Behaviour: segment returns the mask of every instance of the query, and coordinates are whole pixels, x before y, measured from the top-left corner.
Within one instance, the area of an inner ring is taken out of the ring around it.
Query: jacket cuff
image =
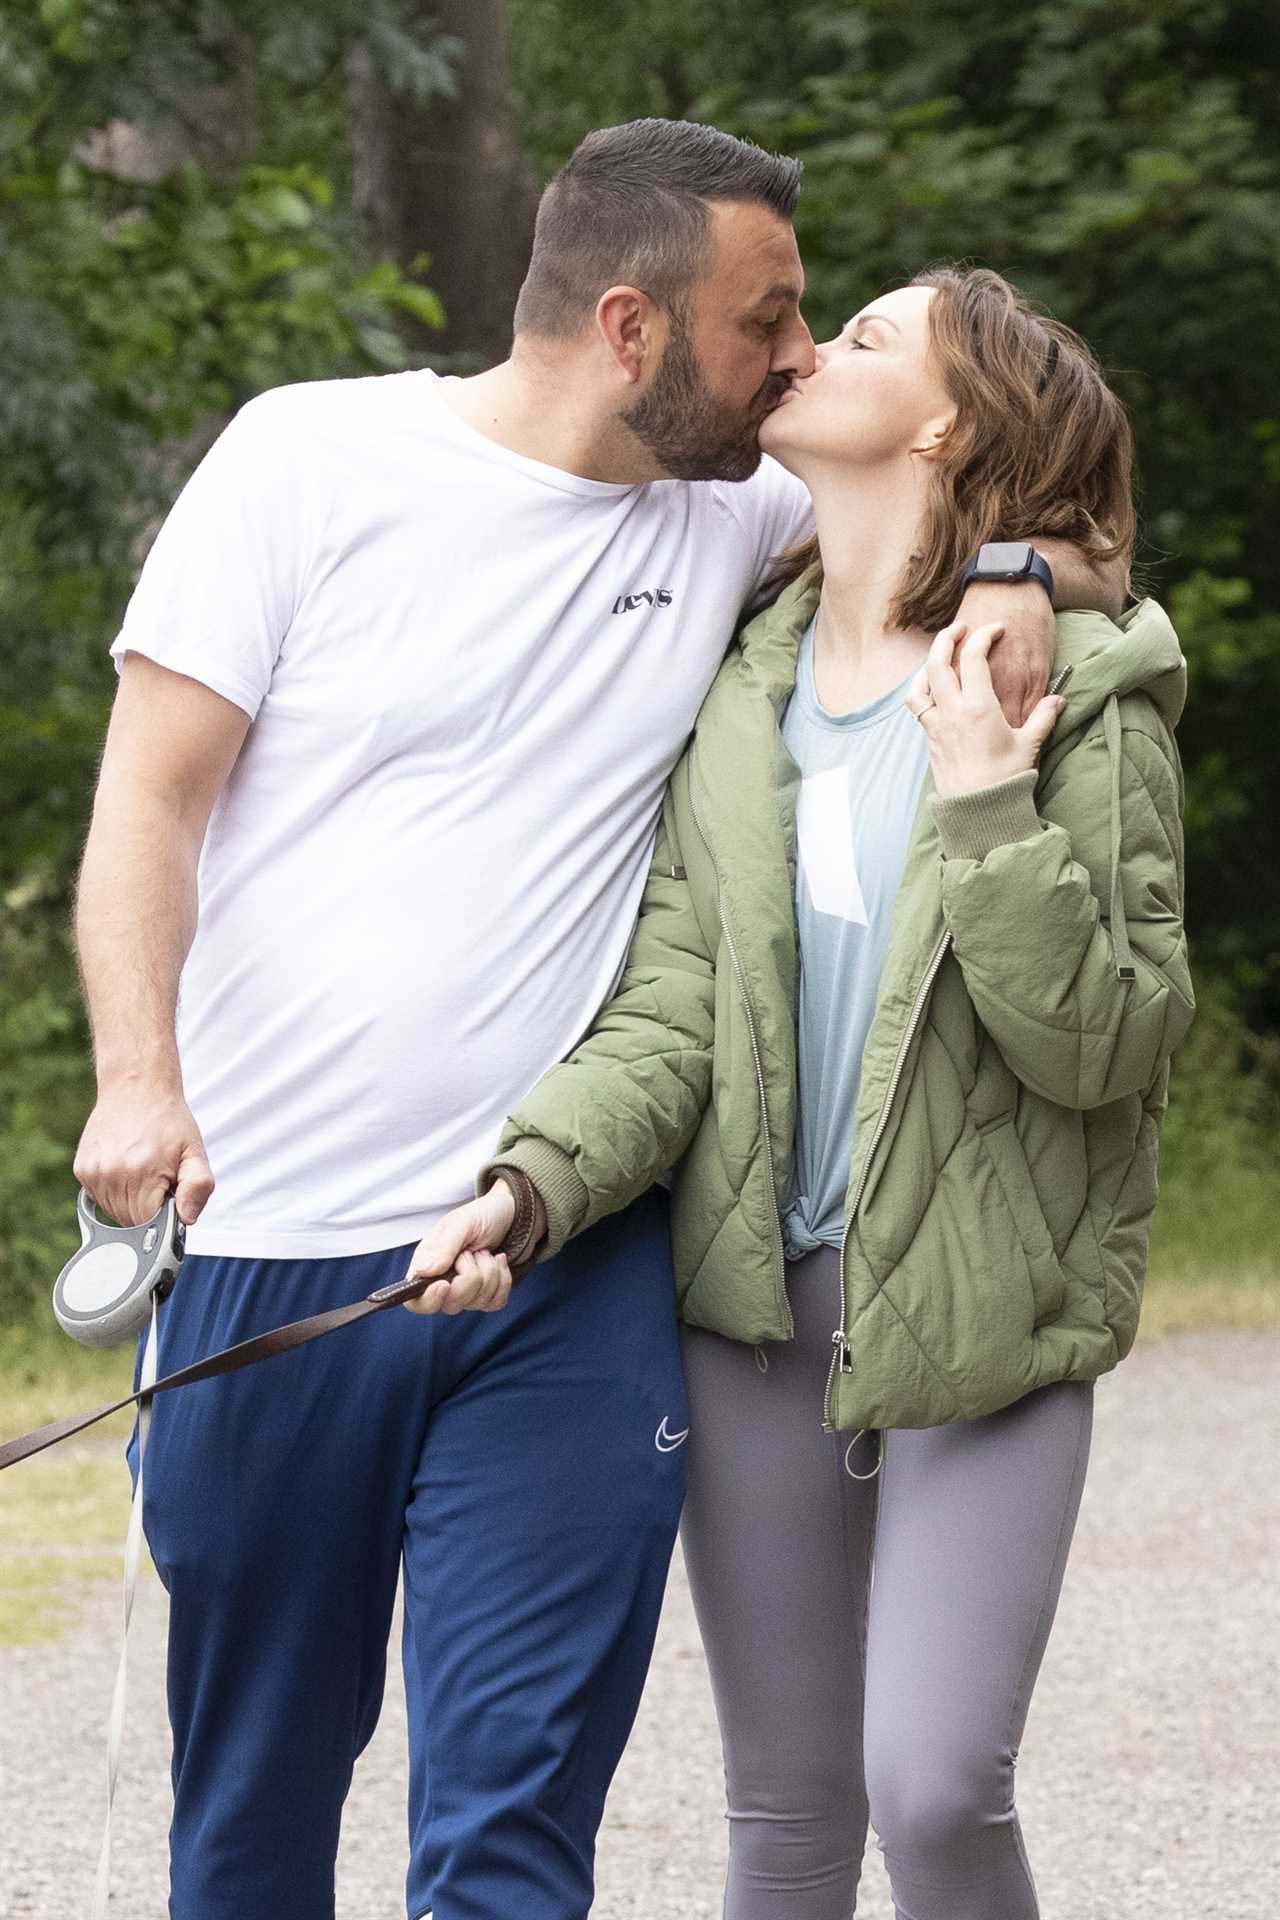
[[[930,803],[945,858],[981,861],[999,847],[1037,836],[1042,825],[1033,800],[1038,776],[1034,768],[989,787],[947,799],[934,795]]]
[[[537,1250],[536,1262],[555,1256],[572,1236],[590,1208],[590,1195],[572,1157],[558,1146],[535,1135],[527,1135],[499,1148],[492,1160],[481,1169],[476,1182],[477,1195],[483,1195],[491,1185],[499,1167],[513,1167],[524,1173],[533,1185],[545,1208],[548,1234]]]

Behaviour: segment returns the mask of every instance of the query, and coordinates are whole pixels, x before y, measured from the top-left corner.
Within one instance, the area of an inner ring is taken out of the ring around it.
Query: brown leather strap
[[[534,1263],[537,1250],[547,1236],[547,1222],[545,1208],[540,1195],[529,1176],[521,1169],[502,1164],[494,1168],[495,1179],[504,1183],[513,1195],[515,1212],[511,1228],[498,1251],[507,1256],[514,1280]]]
[[[233,1345],[158,1380],[150,1391],[152,1395],[229,1373],[306,1344],[333,1331],[420,1295],[433,1281],[432,1277],[417,1276],[382,1288],[359,1301],[290,1323]],[[95,1410],[57,1420],[0,1445],[0,1471],[84,1430],[108,1416],[144,1399],[143,1392],[136,1392]]]

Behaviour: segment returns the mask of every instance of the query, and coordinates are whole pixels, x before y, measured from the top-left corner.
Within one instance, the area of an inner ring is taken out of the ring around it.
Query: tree
[[[505,0],[430,0],[425,12],[452,57],[446,86],[426,95],[379,70],[367,42],[354,48],[349,60],[351,141],[354,161],[353,201],[371,254],[412,270],[426,251],[430,258],[433,284],[442,296],[446,325],[435,347],[453,356],[455,364],[489,365],[505,357],[511,345],[511,313],[527,265],[537,201],[535,177],[522,148],[511,99]]]

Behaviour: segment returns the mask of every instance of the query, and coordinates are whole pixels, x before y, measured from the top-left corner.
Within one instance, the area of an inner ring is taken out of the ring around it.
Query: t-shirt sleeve
[[[298,457],[298,416],[285,397],[295,388],[260,395],[245,405],[199,463],[160,528],[145,561],[111,653],[118,670],[130,650],[207,685],[255,718],[269,685],[279,650],[299,604],[314,543],[304,461]]]

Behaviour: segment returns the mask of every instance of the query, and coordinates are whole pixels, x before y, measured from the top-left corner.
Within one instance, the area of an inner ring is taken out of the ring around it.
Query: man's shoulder
[[[289,383],[261,391],[242,405],[231,425],[242,444],[265,448],[304,440],[352,437],[384,423],[403,423],[416,396],[405,383],[427,379],[429,375],[397,373]]]

